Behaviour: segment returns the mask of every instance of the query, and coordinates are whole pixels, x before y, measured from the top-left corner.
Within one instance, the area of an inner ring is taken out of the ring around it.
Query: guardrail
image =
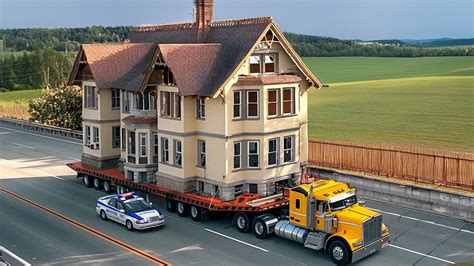
[[[82,131],[73,130],[64,128],[36,123],[22,120],[14,119],[10,118],[0,117],[0,123],[28,130],[50,135],[59,136],[64,138],[68,138],[78,140],[83,140],[83,135]]]

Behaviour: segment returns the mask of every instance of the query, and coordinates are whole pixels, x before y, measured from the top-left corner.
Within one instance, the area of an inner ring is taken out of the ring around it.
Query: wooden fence
[[[404,148],[373,145],[362,145],[339,142],[332,142],[316,140],[309,140],[309,161],[310,165],[340,169],[367,173],[436,185],[461,189],[469,191],[474,191],[474,175],[473,170],[474,158],[474,154],[470,153],[460,153],[436,151],[414,148]]]

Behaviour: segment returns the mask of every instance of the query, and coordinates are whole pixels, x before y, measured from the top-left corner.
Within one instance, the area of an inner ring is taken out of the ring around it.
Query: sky
[[[314,35],[350,39],[372,40],[381,39],[426,39],[447,37],[448,38],[474,38],[474,0],[214,0],[214,19],[243,18],[261,16],[272,16],[284,31]],[[0,0],[0,28],[36,28],[81,27],[95,25],[111,26],[126,25],[159,24],[192,21],[193,0]]]

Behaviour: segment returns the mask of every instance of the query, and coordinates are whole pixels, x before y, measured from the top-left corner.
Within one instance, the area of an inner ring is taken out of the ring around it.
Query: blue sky
[[[349,39],[418,39],[448,37],[453,38],[474,38],[474,0],[215,0],[214,19],[241,18],[259,16],[272,16],[284,31]],[[63,27],[80,27],[94,25],[102,25],[106,26],[123,25],[158,24],[192,20],[193,0],[0,0],[0,28],[44,27],[48,28]]]

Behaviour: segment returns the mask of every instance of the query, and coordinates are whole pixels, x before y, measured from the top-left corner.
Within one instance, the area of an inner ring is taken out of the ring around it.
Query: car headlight
[[[354,241],[352,244],[353,247],[355,247],[363,245],[363,240],[359,240],[361,239]]]
[[[146,223],[146,221],[144,220],[136,220],[136,223],[141,224]]]

